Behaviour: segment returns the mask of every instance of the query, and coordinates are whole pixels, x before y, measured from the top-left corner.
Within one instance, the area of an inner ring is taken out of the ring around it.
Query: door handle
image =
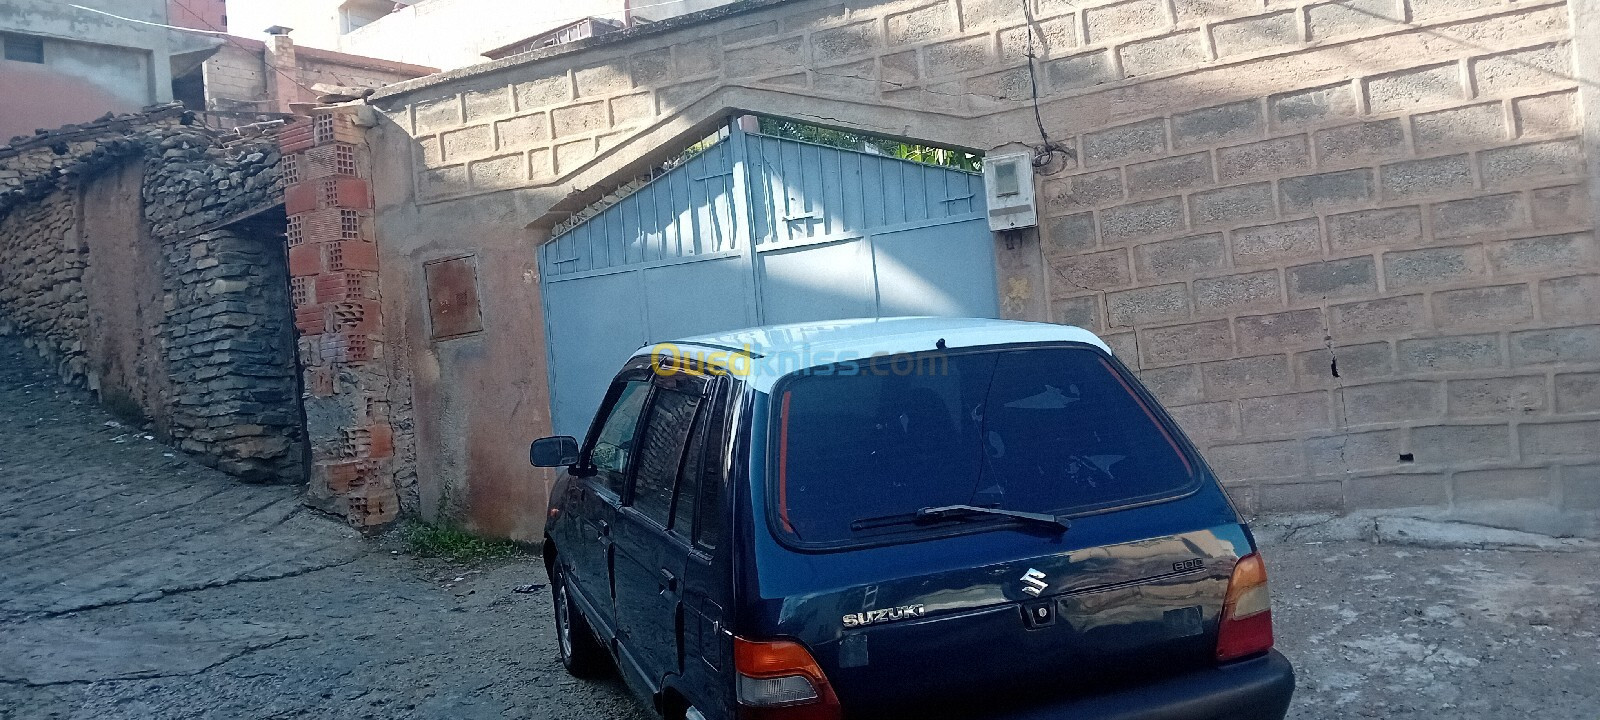
[[[660,569],[660,586],[663,592],[669,592],[676,593],[678,586],[678,578],[670,571],[666,569]]]

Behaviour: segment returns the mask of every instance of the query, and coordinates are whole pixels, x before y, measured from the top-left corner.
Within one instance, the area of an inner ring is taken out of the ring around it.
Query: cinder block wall
[[[1039,180],[1043,217],[1037,236],[998,245],[1004,311],[1011,317],[1080,324],[1102,333],[1173,409],[1246,509],[1284,511],[1420,507],[1461,517],[1556,531],[1600,532],[1600,280],[1576,60],[1600,38],[1577,36],[1567,2],[1494,0],[1077,0],[978,0],[753,0],[630,35],[516,58],[392,87],[374,96],[385,122],[371,137],[386,311],[401,332],[415,383],[422,495],[477,497],[486,529],[522,535],[537,527],[542,494],[503,491],[509,477],[536,487],[541,478],[513,459],[474,450],[491,440],[512,447],[541,431],[526,402],[543,397],[542,328],[538,322],[534,254],[522,226],[545,227],[590,196],[678,146],[735,109],[978,149],[1039,145],[1034,93],[1045,130],[1074,156]],[[469,251],[500,271],[482,277],[484,335],[437,344],[427,339],[420,264]],[[535,391],[484,397],[473,386],[528,387]]]

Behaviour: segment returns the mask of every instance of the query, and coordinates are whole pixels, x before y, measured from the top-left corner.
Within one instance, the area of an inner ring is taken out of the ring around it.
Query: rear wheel
[[[597,641],[587,621],[571,599],[560,564],[555,564],[551,579],[558,650],[563,665],[571,675],[581,678],[595,677],[605,670],[607,662],[606,651]]]

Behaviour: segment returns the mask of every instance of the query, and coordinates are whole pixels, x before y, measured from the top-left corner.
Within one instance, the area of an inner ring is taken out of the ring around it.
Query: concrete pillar
[[[268,110],[272,112],[291,113],[290,103],[299,101],[301,89],[294,41],[290,36],[291,29],[280,26],[275,26],[268,29],[269,37],[265,54],[267,76]]]

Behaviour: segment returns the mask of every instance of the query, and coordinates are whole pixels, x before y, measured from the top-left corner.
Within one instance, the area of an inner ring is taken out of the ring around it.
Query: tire
[[[562,664],[571,675],[578,678],[592,678],[602,675],[608,669],[609,661],[605,648],[599,644],[588,622],[570,596],[563,573],[558,562],[551,577],[557,647]]]

